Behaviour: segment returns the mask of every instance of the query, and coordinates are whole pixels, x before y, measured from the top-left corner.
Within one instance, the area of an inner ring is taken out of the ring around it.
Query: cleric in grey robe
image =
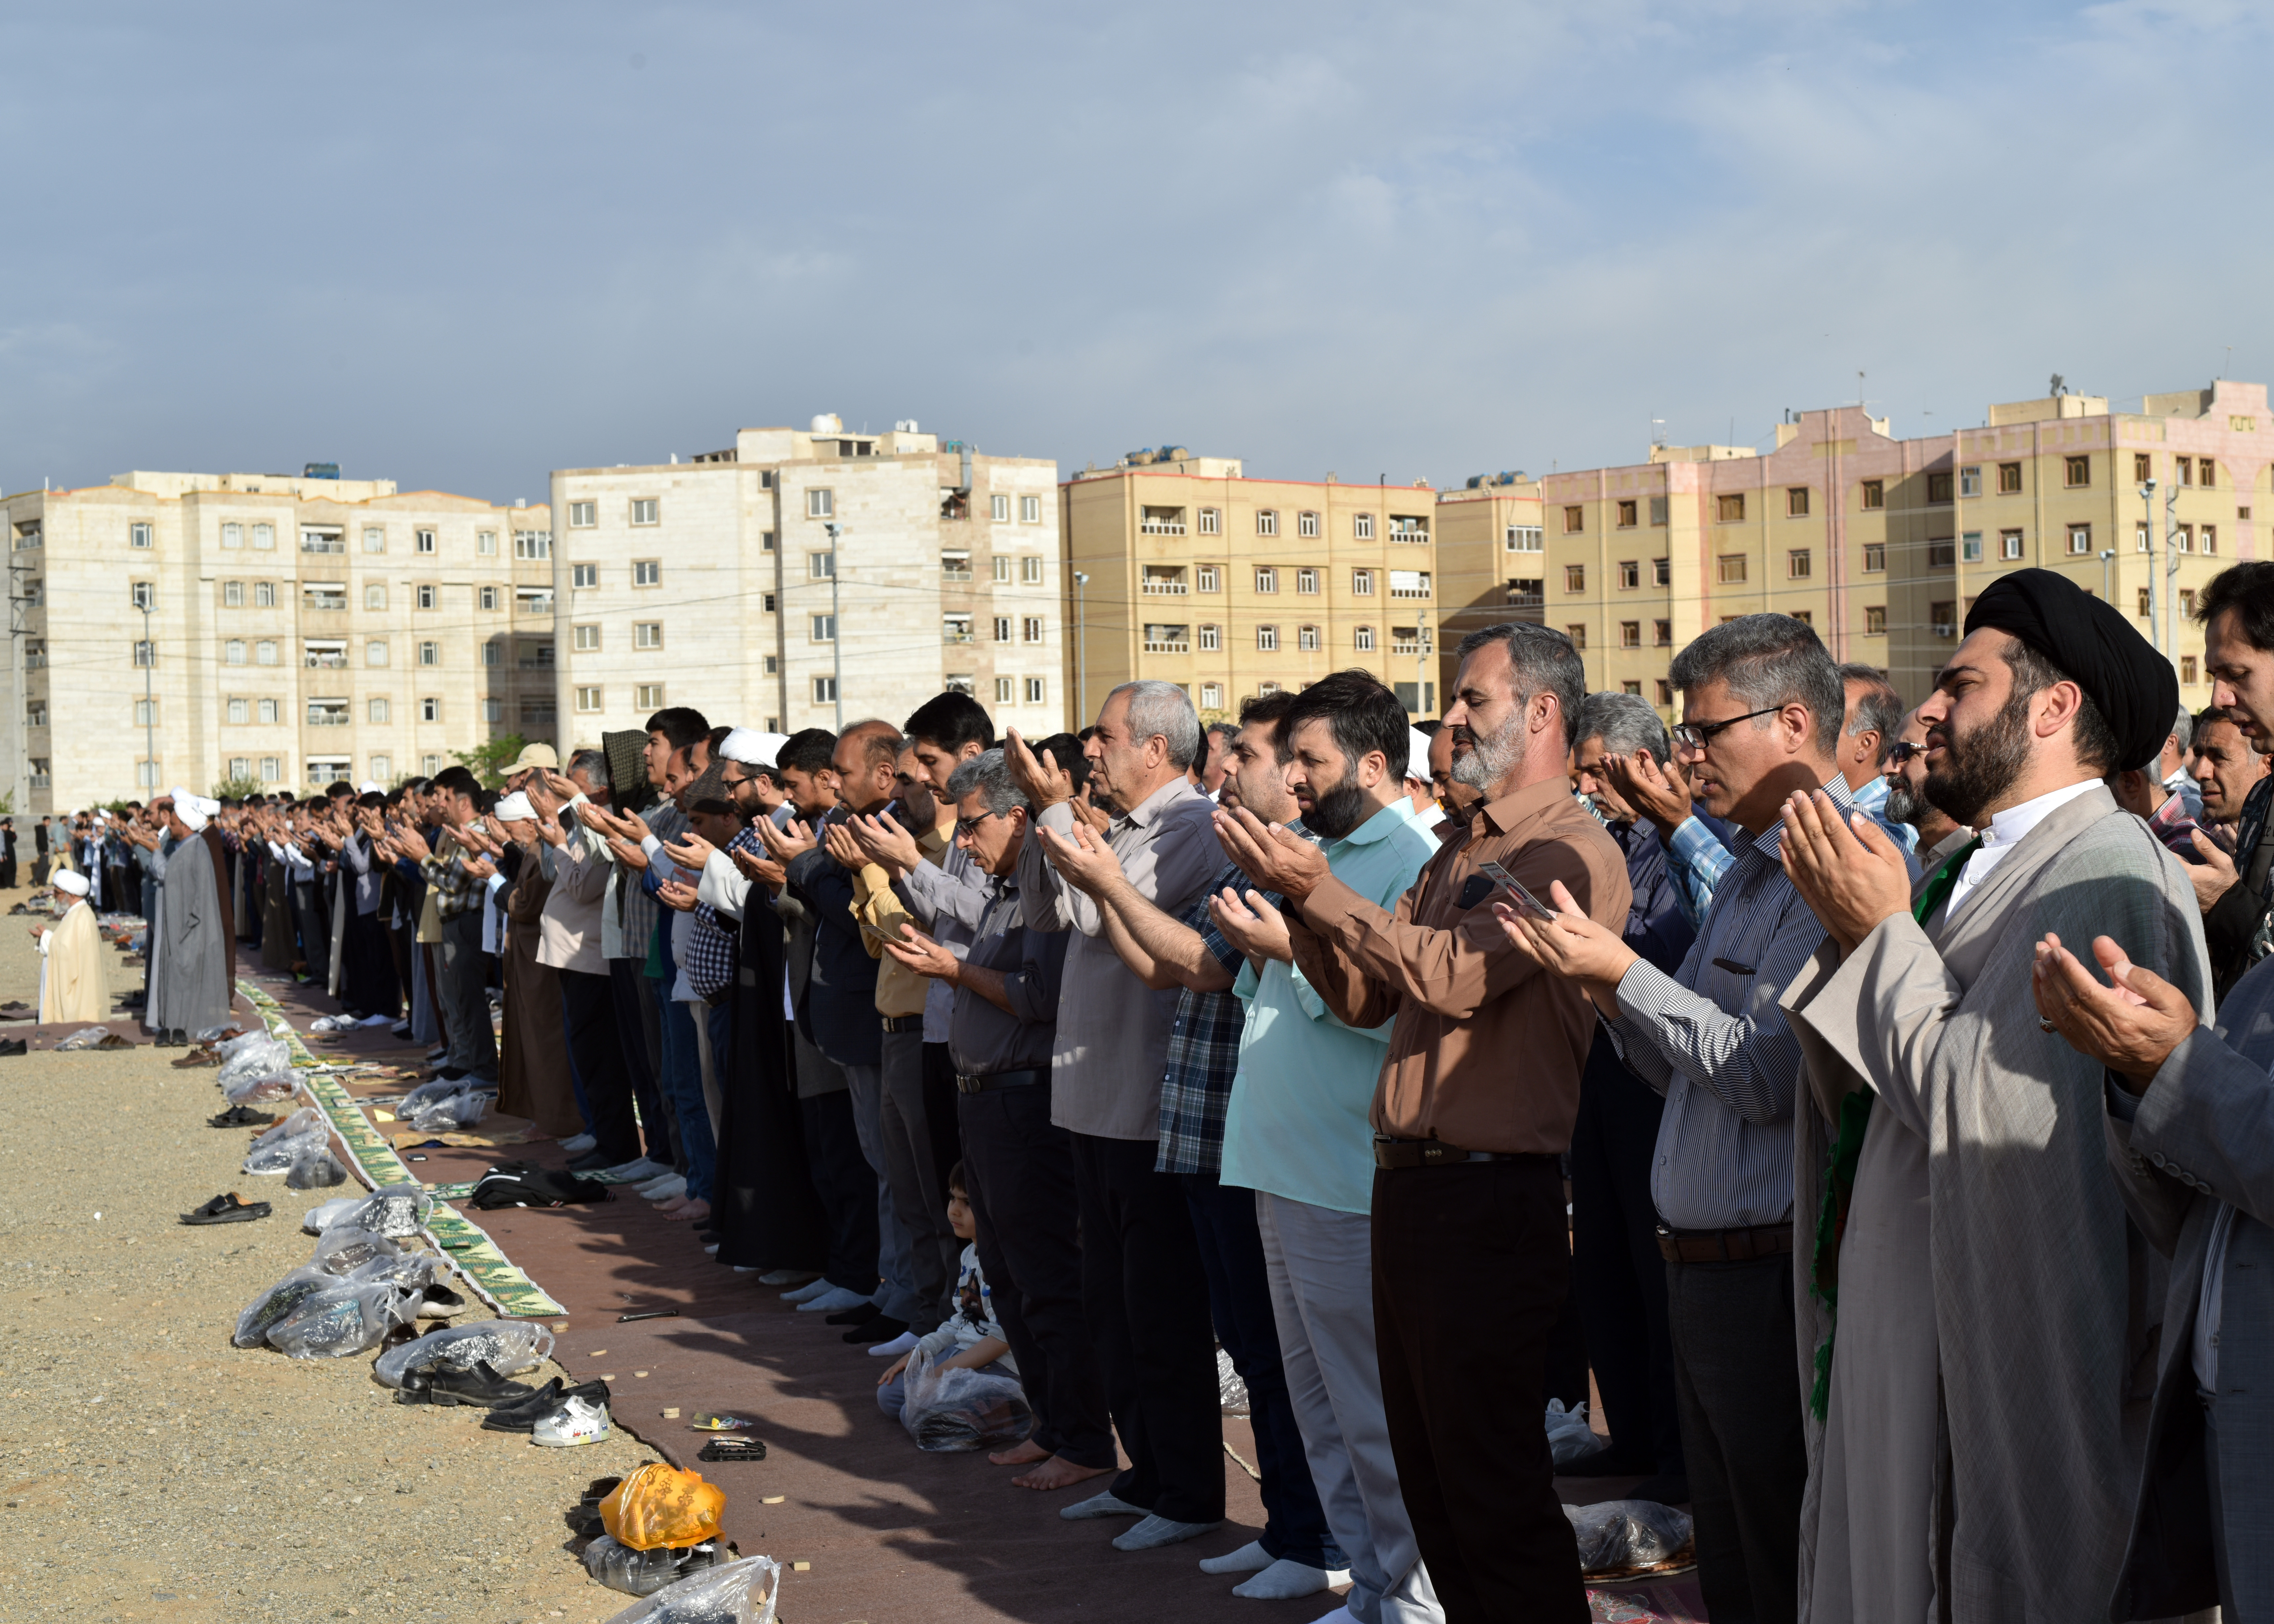
[[[224,1023],[233,1007],[230,973],[232,946],[212,853],[200,834],[219,804],[177,787],[166,821],[178,844],[166,861],[161,922],[153,926],[153,993],[147,1020],[163,1041]]]
[[[2112,929],[2199,1011],[2209,1007],[2209,970],[2193,888],[2180,863],[2105,788],[2105,773],[2156,753],[2177,704],[2174,673],[2118,613],[2052,571],[2023,570],[1991,583],[1926,704],[1928,796],[1955,820],[1982,832],[1912,889],[1885,840],[1852,832],[1819,801],[1788,816],[1786,863],[1832,940],[1785,999],[1809,1062],[1812,1134],[1796,1136],[1796,1228],[1815,1228],[1818,1244],[1796,1248],[1800,1289],[1815,1293],[1798,1353],[1823,1405],[1803,1517],[1802,1616],[1824,1620],[2082,1620],[2104,1616],[2130,1522],[2161,1304],[2161,1266],[2129,1220],[2103,1142],[2102,1070],[2039,1025],[2030,999],[2031,944],[2050,930],[2072,938]]]

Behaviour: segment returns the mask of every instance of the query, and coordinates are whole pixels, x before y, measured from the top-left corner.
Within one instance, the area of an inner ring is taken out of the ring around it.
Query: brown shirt
[[[1466,829],[1457,828],[1389,914],[1330,877],[1304,900],[1300,921],[1289,917],[1295,962],[1328,1006],[1349,1026],[1364,1028],[1397,1018],[1371,1113],[1375,1132],[1399,1139],[1435,1139],[1469,1151],[1555,1154],[1568,1148],[1577,1108],[1580,1076],[1597,1022],[1579,983],[1542,972],[1507,944],[1477,863],[1494,860],[1544,899],[1558,879],[1593,920],[1616,934],[1624,927],[1631,897],[1625,857],[1616,843],[1558,778],[1479,807]]]

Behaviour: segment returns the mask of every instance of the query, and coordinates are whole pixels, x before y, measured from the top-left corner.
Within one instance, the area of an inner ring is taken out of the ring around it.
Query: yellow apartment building
[[[1279,688],[1297,689],[1338,668],[1366,667],[1392,685],[1417,718],[1438,715],[1437,492],[1425,482],[1401,485],[1246,479],[1239,459],[1195,456],[1181,447],[1140,453],[1074,476],[1059,487],[1070,622],[1082,628],[1069,649],[1068,685],[1085,723],[1114,685],[1137,679],[1162,679],[1184,687],[1206,721],[1234,716],[1243,698]]]

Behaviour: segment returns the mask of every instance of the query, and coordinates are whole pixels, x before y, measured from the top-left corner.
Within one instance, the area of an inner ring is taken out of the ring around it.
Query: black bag
[[[526,1162],[506,1162],[493,1165],[476,1184],[465,1201],[467,1206],[479,1211],[508,1207],[557,1207],[564,1205],[599,1202],[614,1199],[607,1185],[564,1171]]]

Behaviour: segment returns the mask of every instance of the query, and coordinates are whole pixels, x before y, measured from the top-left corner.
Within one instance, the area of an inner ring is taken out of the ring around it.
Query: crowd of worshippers
[[[222,809],[180,791],[154,803],[160,902],[328,984],[347,1013],[431,1040],[439,1075],[476,1079],[595,1169],[631,1177],[725,1267],[759,1276],[880,1359],[923,1346],[1016,1373],[1035,1418],[1030,1437],[987,1457],[1070,1520],[1114,1520],[1124,1552],[1207,1535],[1226,1516],[1217,1347],[1246,1382],[1265,1522],[1253,1543],[1200,1565],[1253,1597],[1350,1590],[1328,1620],[1585,1620],[1590,1612],[1541,1418],[1596,1389],[1611,1443],[1585,1468],[1692,1510],[1700,1590],[1713,1620],[2274,1616],[2274,563],[2222,573],[2199,599],[2217,709],[2188,718],[2172,668],[2114,608],[2042,569],[1993,580],[1916,708],[1871,667],[1837,665],[1806,621],[1755,613],[1706,629],[1671,665],[1684,719],[1670,730],[1638,695],[1585,692],[1582,658],[1560,632],[1513,623],[1466,637],[1442,727],[1423,735],[1375,677],[1343,671],[1206,729],[1178,686],[1118,687],[1081,735],[1001,738],[975,699],[948,692],[906,718],[780,737],[669,709],[560,765],[532,746],[498,796],[457,769],[389,791]],[[485,989],[502,981],[502,1058]]]

